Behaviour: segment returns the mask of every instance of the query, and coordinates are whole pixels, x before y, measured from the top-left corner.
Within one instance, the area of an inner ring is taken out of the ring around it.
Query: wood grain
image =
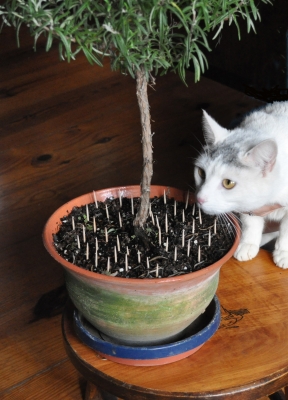
[[[0,360],[1,376],[0,397],[7,399],[80,399],[84,397],[84,384],[66,355],[62,341],[59,316],[35,320],[33,310],[41,296],[54,290],[64,283],[63,271],[49,256],[43,246],[41,237],[44,224],[52,212],[63,203],[81,194],[105,187],[139,183],[142,163],[141,156],[139,110],[136,102],[135,83],[131,78],[111,71],[107,61],[103,69],[90,66],[82,55],[69,64],[59,61],[57,47],[47,54],[42,41],[33,52],[33,41],[23,29],[20,48],[16,48],[15,31],[6,27],[0,35],[0,244],[1,257],[0,280],[1,284],[0,307]],[[157,79],[156,90],[149,91],[154,137],[154,183],[186,188],[192,183],[192,158],[196,156],[202,139],[201,126],[201,109],[205,108],[221,123],[227,126],[229,121],[258,105],[258,101],[252,99],[239,92],[205,78],[195,85],[193,73],[188,73],[187,80],[189,86],[185,87],[174,73]]]

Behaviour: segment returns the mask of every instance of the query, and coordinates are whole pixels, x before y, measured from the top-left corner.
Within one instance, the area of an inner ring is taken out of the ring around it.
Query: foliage
[[[81,50],[90,63],[101,65],[104,56],[110,56],[112,69],[119,69],[135,78],[135,72],[140,69],[144,69],[148,79],[150,74],[165,73],[169,70],[177,71],[181,78],[185,80],[185,71],[192,62],[195,72],[195,81],[199,80],[201,74],[207,68],[207,61],[204,53],[209,50],[208,36],[209,32],[214,32],[214,39],[218,36],[225,24],[235,24],[240,38],[239,18],[245,19],[247,23],[247,31],[254,30],[254,21],[261,19],[258,10],[253,0],[97,0],[4,0],[0,8],[3,24],[13,25],[17,29],[18,37],[22,24],[27,25],[35,39],[35,46],[38,39],[42,34],[46,36],[46,50],[50,49],[56,37],[59,41],[59,51],[62,59],[73,60]],[[265,4],[270,0],[260,0]]]

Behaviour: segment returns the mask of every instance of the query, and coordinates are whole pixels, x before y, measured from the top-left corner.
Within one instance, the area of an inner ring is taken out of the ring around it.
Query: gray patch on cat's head
[[[245,168],[246,166],[242,163],[240,162],[239,157],[240,150],[235,145],[224,143],[222,143],[216,146],[210,146],[207,150],[207,152],[209,156],[212,160],[218,160],[225,164],[228,164],[234,166],[238,168]]]

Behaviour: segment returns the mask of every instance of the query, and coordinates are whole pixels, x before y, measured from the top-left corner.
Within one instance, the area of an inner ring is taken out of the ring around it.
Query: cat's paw
[[[288,268],[288,251],[285,251],[277,249],[278,250],[274,250],[273,254],[273,258],[274,262],[277,266],[281,268],[286,269]]]
[[[258,246],[254,244],[244,243],[240,243],[234,255],[235,258],[240,261],[247,261],[253,259],[257,255],[259,251],[259,247]]]

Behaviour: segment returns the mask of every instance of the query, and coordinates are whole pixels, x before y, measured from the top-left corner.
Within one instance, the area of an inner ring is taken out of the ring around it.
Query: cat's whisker
[[[204,137],[205,145],[203,145],[203,143],[201,141],[198,136],[194,135],[193,135],[195,140],[198,141],[199,145],[200,144],[202,151],[204,151],[206,153],[207,142],[205,138],[205,135]],[[200,155],[201,153],[198,149],[191,145],[191,147],[195,150],[199,152]]]
[[[199,154],[197,155],[201,155],[201,153],[204,149],[205,152],[204,147],[202,143],[199,138],[195,135],[194,137],[197,142],[198,140],[198,144],[199,143],[201,147],[199,151],[199,148],[196,147],[191,144],[188,146],[191,148],[196,152]]]
[[[235,213],[233,212],[231,213],[233,216],[238,222],[239,224],[241,229],[241,221],[240,217]]]
[[[239,217],[236,215],[238,214],[236,214],[232,212],[233,213],[230,213],[236,220],[239,224],[240,226],[240,230],[241,228],[241,221]],[[231,222],[231,223],[233,227],[234,232],[235,230],[235,236],[237,233],[237,229],[235,225]]]
[[[223,231],[225,235],[228,234],[230,238],[234,237],[231,232],[229,228],[228,229],[228,224],[226,216],[226,214],[224,213],[218,215],[218,222],[219,220],[218,225],[219,223],[226,229],[223,229]]]
[[[229,234],[230,238],[234,238],[233,239],[236,237],[237,231],[235,226],[229,217],[227,213],[224,213],[220,215],[220,218],[223,222],[223,224],[226,228],[226,230],[224,230],[224,234],[225,232]]]

